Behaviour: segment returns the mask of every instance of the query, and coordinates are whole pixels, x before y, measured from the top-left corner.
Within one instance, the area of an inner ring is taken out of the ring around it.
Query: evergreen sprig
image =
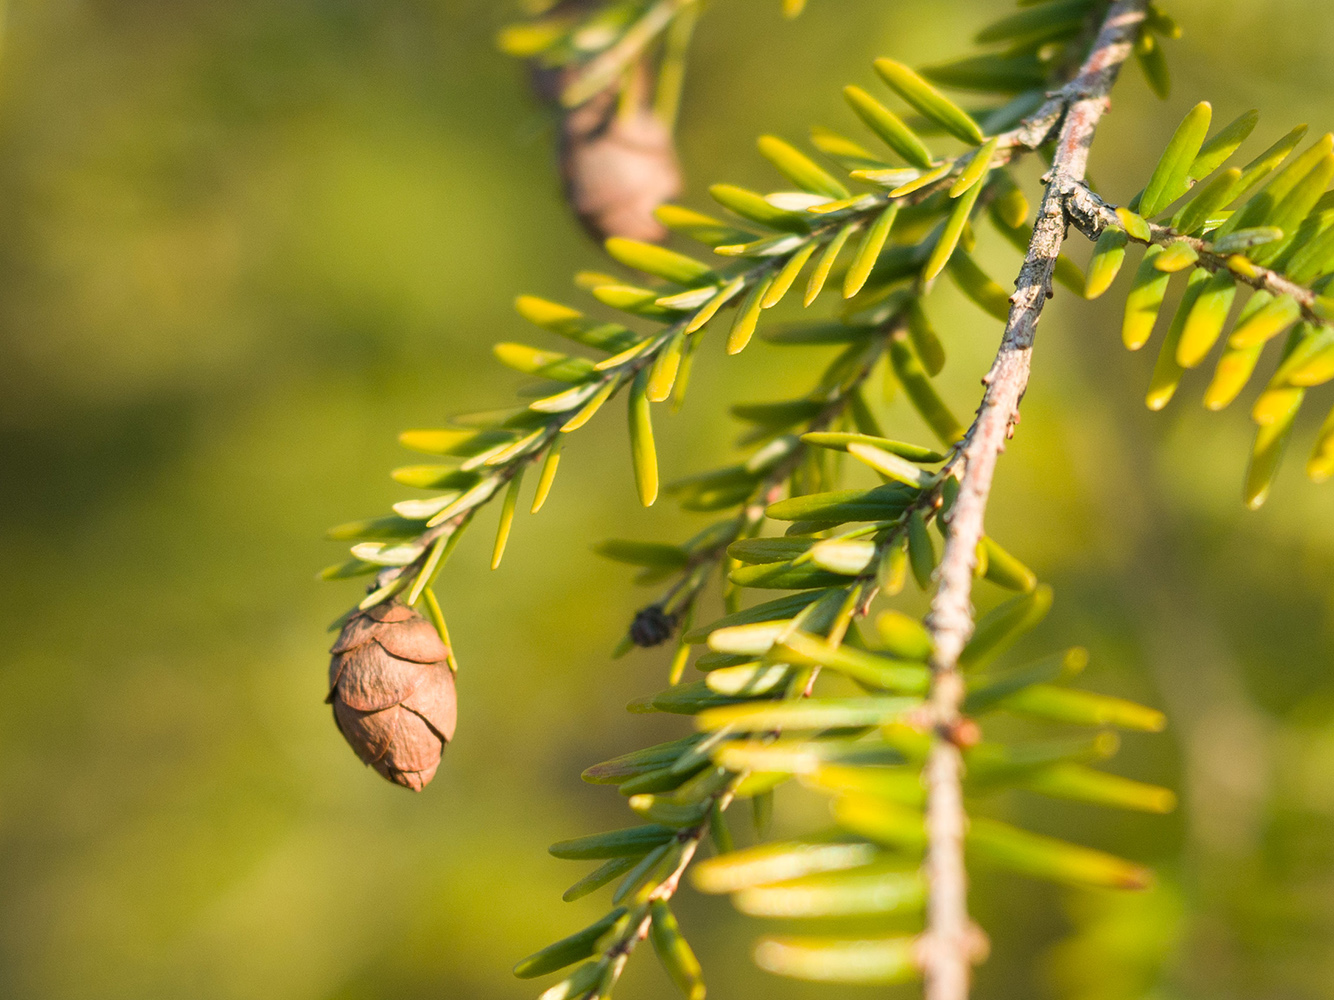
[[[353,561],[327,571],[332,578],[379,571],[379,587],[361,603],[368,607],[406,591],[409,604],[419,599],[475,510],[520,478],[527,465],[544,461],[537,508],[541,507],[559,458],[560,435],[579,429],[618,391],[629,388],[637,481],[642,502],[650,505],[657,496],[656,457],[645,402],[681,401],[701,334],[726,305],[736,307],[726,343],[729,354],[747,347],[763,312],[781,303],[810,263],[802,301],[809,306],[822,294],[844,250],[852,256],[839,286],[848,305],[834,327],[789,329],[776,334],[777,343],[849,342],[841,367],[857,367],[858,342],[876,328],[896,323],[889,354],[909,399],[945,444],[953,444],[963,431],[928,382],[944,358],[919,301],[946,268],[965,294],[991,314],[1004,319],[1007,296],[969,255],[975,220],[984,208],[1007,236],[1023,232],[1029,204],[1004,166],[1018,153],[1046,143],[1062,107],[1061,97],[1043,103],[1032,117],[1015,124],[1011,100],[990,117],[1011,129],[988,137],[973,118],[905,65],[883,58],[875,68],[908,104],[978,147],[943,159],[925,154],[917,167],[895,167],[827,130],[816,130],[812,140],[823,152],[840,156],[849,181],[880,189],[857,194],[800,150],[772,136],[761,139],[760,150],[796,189],[764,195],[731,185],[714,185],[710,194],[749,228],[744,230],[696,211],[665,205],[657,214],[668,228],[712,248],[723,260],[713,265],[655,245],[614,237],[605,244],[613,259],[660,282],[657,288],[640,287],[601,273],[583,273],[575,280],[602,304],[661,327],[641,336],[619,322],[599,322],[569,307],[525,295],[516,303],[522,316],[553,333],[610,355],[597,361],[512,343],[497,345],[497,357],[510,368],[568,386],[521,409],[456,417],[451,428],[405,432],[400,439],[409,448],[459,461],[397,470],[395,478],[406,485],[445,490],[430,500],[396,504],[395,516],[339,526],[332,537],[358,541]],[[901,118],[860,91],[848,90],[849,103],[893,149],[925,146]],[[747,411],[760,440],[787,430],[822,405],[814,398]],[[826,376],[825,392],[840,383],[838,362]]]
[[[686,543],[610,540],[598,549],[667,588],[634,619],[620,651],[677,640],[666,689],[632,703],[631,710],[692,716],[696,733],[589,767],[585,780],[617,787],[641,825],[552,845],[556,857],[600,862],[564,895],[576,899],[615,883],[605,918],[519,963],[520,977],[571,970],[542,1000],[607,998],[638,943],[647,938],[688,998],[704,996],[702,973],[670,906],[684,877],[702,891],[729,895],[741,912],[771,918],[874,918],[878,930],[850,936],[765,937],[755,960],[776,973],[821,981],[879,983],[924,977],[930,1000],[962,1000],[987,938],[968,918],[963,865],[993,866],[1067,884],[1133,890],[1151,879],[1142,865],[987,817],[988,797],[1007,788],[1147,813],[1171,810],[1173,793],[1090,767],[1117,749],[1113,729],[1159,732],[1166,721],[1155,709],[1071,686],[1088,659],[1079,648],[1002,668],[1008,647],[1045,617],[1053,592],[982,529],[992,473],[1026,387],[1036,325],[1055,280],[1092,299],[1109,288],[1132,241],[1147,246],[1127,307],[1127,346],[1146,342],[1173,272],[1190,271],[1186,294],[1160,356],[1149,403],[1166,404],[1185,369],[1201,363],[1222,336],[1238,285],[1254,290],[1234,325],[1206,402],[1216,408],[1236,398],[1268,341],[1293,326],[1284,360],[1255,408],[1261,428],[1247,491],[1252,506],[1262,500],[1306,388],[1334,377],[1334,302],[1325,294],[1334,269],[1334,140],[1327,136],[1299,155],[1296,131],[1241,169],[1226,165],[1256,124],[1251,112],[1209,138],[1209,105],[1188,114],[1139,197],[1121,209],[1104,202],[1084,181],[1088,150],[1121,65],[1134,54],[1157,92],[1169,86],[1161,42],[1180,33],[1169,17],[1145,0],[1044,0],[988,26],[977,38],[989,51],[917,72],[890,58],[874,64],[900,109],[855,86],[843,96],[884,153],[822,127],[811,132],[814,156],[775,136],[761,137],[758,148],[789,187],[768,194],[717,184],[709,192],[734,221],[670,204],[656,213],[665,228],[712,251],[706,257],[620,237],[605,242],[609,257],[642,279],[584,272],[576,283],[624,319],[602,320],[545,299],[521,297],[517,309],[530,322],[601,357],[512,343],[496,347],[501,362],[537,379],[520,408],[456,418],[446,429],[405,432],[402,443],[444,460],[397,470],[395,480],[435,494],[396,505],[394,515],[335,528],[334,536],[359,543],[330,576],[376,575],[362,608],[390,601],[423,604],[449,642],[432,582],[481,507],[503,496],[492,565],[501,559],[526,470],[540,466],[534,513],[550,493],[563,442],[620,392],[626,393],[636,491],[646,506],[660,493],[651,406],[683,399],[696,350],[729,309],[725,351],[738,354],[804,274],[803,305],[839,297],[833,318],[761,331],[774,346],[825,344],[839,349],[812,389],[798,398],[734,406],[747,428],[738,462],[666,485],[687,510],[722,515]],[[578,66],[564,100],[606,87],[693,3],[545,4],[509,44],[521,54]],[[946,357],[927,311],[931,290],[944,272],[986,313],[1007,324],[976,418],[964,427],[932,384]],[[792,781],[830,797],[834,826],[781,844],[763,841],[775,788]],[[931,448],[886,432],[862,390],[883,366],[939,441]],[[1013,295],[984,272],[971,253],[983,220],[1026,253]],[[860,628],[879,598],[898,595],[911,575],[933,602],[925,621],[883,609],[869,639]],[[1034,151],[1050,164],[1036,216],[1009,166]],[[990,739],[983,728],[1000,711],[1043,727],[1027,742]],[[1097,242],[1088,277],[1059,252],[1068,224]],[[737,850],[726,815],[730,805],[750,799],[759,842]],[[973,581],[986,580],[1016,595],[974,622]],[[871,489],[838,489],[840,466],[851,458],[881,480]],[[1317,479],[1334,472],[1334,415],[1310,465]],[[712,578],[724,592],[724,615],[698,626]],[[937,87],[994,95],[985,106],[968,111]],[[786,592],[750,604],[747,591]],[[696,860],[709,839],[716,856]]]
[[[674,121],[679,103],[687,50],[703,0],[527,0],[528,18],[503,28],[498,39],[501,49],[512,56],[532,60],[543,68],[565,70],[558,99],[566,108],[578,106],[609,87],[619,85],[630,69],[652,55],[655,63],[655,111],[666,123]],[[805,0],[782,0],[783,14],[794,18],[805,8]]]
[[[1185,371],[1204,362],[1225,333],[1229,334],[1204,397],[1206,408],[1219,411],[1235,400],[1255,372],[1265,347],[1288,330],[1278,366],[1251,410],[1258,427],[1245,486],[1245,502],[1254,509],[1265,501],[1307,390],[1334,379],[1334,300],[1327,293],[1334,278],[1334,192],[1326,190],[1334,178],[1334,135],[1327,133],[1298,153],[1307,126],[1297,126],[1242,167],[1226,166],[1259,120],[1256,111],[1247,112],[1206,140],[1212,108],[1204,101],[1188,114],[1163,154],[1145,190],[1126,208],[1113,208],[1086,187],[1074,191],[1072,221],[1097,242],[1089,273],[1088,297],[1100,296],[1115,280],[1130,241],[1147,247],[1128,295],[1122,336],[1128,349],[1139,350],[1150,339],[1174,273],[1188,272],[1186,287],[1160,349],[1146,401],[1150,409],[1161,409],[1171,400]],[[1334,411],[1321,428],[1306,467],[1309,478],[1319,483],[1334,474]],[[1252,290],[1234,319],[1232,310],[1239,287]]]

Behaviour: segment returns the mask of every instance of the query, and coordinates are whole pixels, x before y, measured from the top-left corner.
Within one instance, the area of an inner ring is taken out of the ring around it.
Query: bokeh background
[[[440,588],[462,662],[460,733],[432,787],[415,797],[365,771],[332,727],[324,697],[326,626],[360,593],[354,584],[317,584],[314,572],[341,556],[322,530],[405,498],[386,473],[406,461],[395,432],[505,401],[516,380],[488,358],[492,341],[530,336],[509,306],[519,291],[576,299],[569,273],[604,264],[557,199],[548,122],[492,39],[510,4],[483,0],[13,0],[0,65],[0,996],[17,1000],[340,1000],[532,997],[538,990],[509,976],[512,961],[598,916],[604,899],[558,900],[583,869],[545,855],[548,842],[627,822],[616,794],[580,784],[583,766],[684,728],[681,720],[626,715],[625,702],[664,683],[661,656],[608,657],[642,595],[587,547],[604,536],[684,538],[694,523],[665,503],[646,513],[634,503],[622,419],[602,416],[572,441],[548,509],[518,522],[505,566],[491,575],[485,528],[464,542]],[[1173,817],[1127,817],[1031,800],[1007,804],[1034,825],[1155,863],[1160,886],[1135,897],[1080,893],[979,874],[974,905],[996,940],[978,996],[1088,1000],[1334,998],[1334,488],[1307,484],[1294,454],[1267,508],[1251,515],[1238,500],[1250,433],[1245,399],[1221,416],[1202,412],[1198,372],[1162,415],[1140,405],[1152,358],[1121,351],[1115,295],[1092,306],[1061,293],[1044,321],[1021,433],[1005,457],[990,528],[1057,588],[1058,604],[1030,648],[1082,642],[1094,651],[1088,686],[1140,697],[1172,713],[1167,735],[1127,739],[1118,770],[1180,789],[1183,807]],[[812,122],[853,129],[838,86],[874,82],[869,60],[885,53],[920,64],[964,51],[971,30],[1007,9],[1002,3],[815,0],[799,22],[781,20],[777,0],[724,0],[700,26],[681,134],[693,205],[711,180],[771,184],[751,142],[762,131],[800,138]],[[1334,8],[1322,0],[1172,0],[1187,36],[1170,48],[1176,90],[1165,105],[1129,70],[1094,152],[1093,172],[1113,198],[1134,193],[1183,110],[1207,96],[1222,121],[1253,105],[1264,113],[1257,144],[1306,119],[1319,131],[1334,125]],[[668,476],[720,463],[735,432],[724,403],[802,391],[816,359],[759,345],[733,360],[715,343],[700,360],[686,409],[658,431]],[[741,957],[759,928],[720,902],[683,894],[682,911],[717,998],[832,996],[829,991],[766,978]],[[942,384],[960,413],[970,409],[1000,327],[942,284],[933,310],[952,354]],[[673,990],[647,953],[634,960],[620,996],[657,1000]],[[779,801],[780,830],[819,825],[808,800]],[[987,237],[980,255],[1000,275],[1018,256]],[[900,401],[886,418],[910,437],[917,427]],[[1295,451],[1309,448],[1316,412],[1298,429]]]

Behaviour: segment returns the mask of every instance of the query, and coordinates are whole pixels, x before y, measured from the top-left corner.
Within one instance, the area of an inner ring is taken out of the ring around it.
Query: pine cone
[[[559,157],[566,198],[585,228],[598,240],[617,236],[653,242],[662,242],[669,233],[653,214],[656,208],[680,194],[682,182],[672,129],[655,114],[645,97],[629,108],[621,108],[620,81],[573,109],[562,109],[559,130]],[[561,90],[577,71],[569,68],[555,69],[534,66],[531,78],[540,97],[559,107]],[[641,65],[639,91],[648,92],[646,72]]]
[[[444,750],[456,730],[457,708],[455,681],[447,662],[450,653],[432,624],[407,605],[388,602],[358,613],[345,625],[331,651],[329,696],[338,728],[362,761],[391,781],[419,792],[433,778]]]
[[[668,232],[653,214],[656,208],[680,194],[681,178],[671,129],[647,107],[641,106],[624,113],[617,110],[617,93],[609,90],[568,113],[562,123],[560,153],[567,198],[585,227],[597,238],[618,236],[660,243]]]

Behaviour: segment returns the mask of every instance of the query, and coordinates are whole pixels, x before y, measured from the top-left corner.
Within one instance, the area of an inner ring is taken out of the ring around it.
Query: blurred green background
[[[505,566],[490,574],[485,527],[466,541],[439,587],[462,662],[460,733],[432,787],[415,797],[361,768],[323,706],[328,623],[360,593],[354,584],[317,584],[314,571],[341,556],[322,530],[405,498],[386,473],[411,458],[394,444],[396,431],[505,401],[516,380],[488,358],[492,341],[533,336],[509,309],[519,291],[578,300],[569,273],[604,263],[558,202],[547,120],[491,41],[510,4],[477,0],[20,0],[11,3],[0,76],[0,997],[21,1000],[526,998],[538,990],[509,976],[512,961],[589,921],[606,901],[559,902],[582,868],[546,856],[548,842],[627,822],[617,795],[580,784],[583,766],[685,728],[680,719],[626,715],[624,703],[663,684],[662,655],[607,656],[633,610],[650,599],[587,549],[603,536],[683,538],[695,523],[665,503],[647,513],[635,505],[621,419],[605,415],[575,437],[546,511],[518,522]],[[1142,697],[1172,713],[1169,734],[1128,740],[1117,769],[1180,789],[1183,809],[1163,820],[1025,800],[1009,804],[1033,825],[1155,863],[1161,886],[1138,897],[1079,893],[979,873],[973,904],[995,939],[978,996],[1092,1000],[1334,997],[1334,545],[1333,492],[1307,484],[1294,454],[1267,508],[1248,515],[1238,499],[1250,432],[1245,400],[1215,417],[1197,403],[1208,373],[1195,373],[1163,415],[1140,406],[1153,357],[1122,352],[1115,292],[1093,306],[1061,292],[1043,324],[1021,432],[1004,460],[990,528],[1056,586],[1059,603],[1030,648],[1082,642],[1094,651],[1088,686]],[[814,0],[800,22],[782,21],[776,0],[724,0],[702,24],[685,101],[682,141],[693,205],[711,180],[771,184],[751,144],[760,131],[800,138],[813,122],[854,129],[837,87],[873,83],[872,56],[927,62],[964,51],[970,33],[1007,4]],[[1306,119],[1318,132],[1334,124],[1334,9],[1322,0],[1171,0],[1187,36],[1172,47],[1174,98],[1156,103],[1136,70],[1128,71],[1094,153],[1093,173],[1115,199],[1134,193],[1183,110],[1207,96],[1223,122],[1253,104],[1265,113],[1256,143]],[[716,344],[700,360],[686,409],[658,431],[667,476],[722,462],[734,433],[724,403],[802,390],[814,358],[759,346],[732,360]],[[687,891],[680,906],[717,998],[834,996],[835,992],[766,978],[741,957],[759,927]],[[932,310],[952,352],[942,383],[960,414],[970,411],[1000,328],[943,284]],[[650,955],[637,957],[618,995],[653,1000],[674,994]],[[808,799],[780,800],[779,829],[816,826]],[[1018,256],[986,236],[980,254],[996,274],[1012,273]],[[901,401],[888,408],[889,425],[918,434]],[[1320,414],[1311,412],[1295,442],[1304,451]]]

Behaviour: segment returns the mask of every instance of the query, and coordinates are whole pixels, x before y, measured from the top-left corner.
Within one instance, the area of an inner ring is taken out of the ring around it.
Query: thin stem
[[[1217,252],[1208,240],[1182,234],[1170,227],[1149,223],[1151,240],[1145,241],[1126,233],[1129,240],[1147,245],[1186,244],[1200,255],[1196,265],[1212,272],[1228,270],[1237,281],[1275,296],[1289,296],[1302,307],[1303,318],[1309,322],[1329,326],[1331,322],[1329,318],[1316,311],[1317,292],[1269,268],[1257,265],[1241,256],[1240,266],[1234,266],[1233,255]],[[1072,186],[1065,198],[1070,223],[1091,240],[1096,240],[1106,228],[1123,228],[1116,209],[1095,193],[1084,182]]]
[[[732,518],[733,527],[716,544],[693,555],[682,576],[654,603],[679,618],[693,604],[703,590],[717,565],[726,557],[728,547],[736,540],[750,537],[765,518],[767,507],[780,499],[784,484],[813,447],[799,440],[787,455],[760,479],[749,497]],[[890,336],[904,324],[902,318],[897,315],[889,319],[869,343],[867,352],[855,374],[827,394],[824,408],[806,422],[796,435],[825,430],[845,412],[853,395],[860,390],[883,355]]]
[[[926,868],[930,889],[927,932],[922,955],[928,1000],[966,1000],[976,937],[968,917],[964,841],[967,821],[962,797],[962,755],[956,739],[964,691],[958,659],[973,629],[971,594],[976,548],[983,535],[984,516],[997,459],[1018,420],[1018,408],[1027,386],[1036,325],[1051,290],[1056,263],[1068,220],[1067,200],[1084,178],[1090,145],[1097,125],[1109,103],[1108,94],[1144,20],[1146,0],[1120,0],[1110,8],[1089,55],[1076,78],[1057,95],[1066,105],[1046,189],[1026,258],[1018,278],[1007,325],[995,361],[983,380],[986,389],[978,414],[957,452],[963,468],[959,494],[948,516],[949,531],[928,622],[934,645],[930,707],[936,737],[926,768],[928,850]]]
[[[663,31],[667,28],[683,9],[693,4],[696,0],[658,0],[609,48],[595,57],[579,70],[575,78],[561,94],[561,101],[567,107],[574,107],[585,102],[610,84]]]
[[[663,55],[660,62],[657,88],[654,99],[655,114],[670,129],[675,129],[684,83],[686,64],[690,44],[699,12],[697,4],[692,4],[683,10],[666,33]]]
[[[736,789],[745,775],[738,775],[725,787],[708,798],[709,807],[699,823],[680,832],[676,837],[682,845],[682,851],[671,872],[643,897],[637,919],[632,920],[620,938],[611,944],[604,953],[611,964],[611,971],[604,984],[588,996],[588,1000],[602,1000],[619,979],[630,955],[638,944],[648,937],[652,921],[649,905],[654,901],[668,902],[673,898],[703,839],[708,834],[716,806],[719,812],[725,811],[734,799]]]

